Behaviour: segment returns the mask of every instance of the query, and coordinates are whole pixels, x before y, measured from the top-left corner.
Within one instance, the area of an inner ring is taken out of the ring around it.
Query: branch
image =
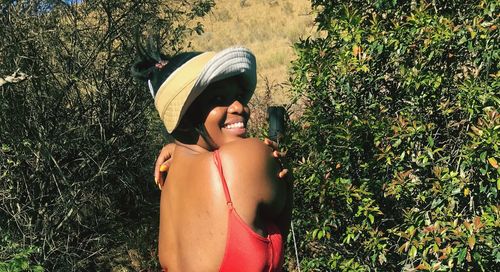
[[[18,69],[11,75],[4,78],[0,77],[0,87],[6,84],[18,83],[31,78],[31,76],[29,76],[26,74],[18,71],[20,70]]]

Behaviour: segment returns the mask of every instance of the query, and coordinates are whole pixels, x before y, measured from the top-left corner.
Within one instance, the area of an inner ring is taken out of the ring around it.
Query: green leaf
[[[485,161],[486,159],[487,152],[485,151],[480,154],[480,159],[481,161]]]
[[[443,199],[439,198],[435,198],[431,203],[431,208],[433,209],[435,208],[442,203]]]
[[[412,245],[410,250],[409,253],[410,258],[413,258],[411,259],[415,258],[415,257],[417,253],[417,249],[416,247]]]
[[[395,148],[399,146],[401,144],[402,140],[399,138],[392,146]]]
[[[428,144],[430,147],[434,147],[434,140],[430,134],[427,139],[428,143]]]
[[[10,151],[11,150],[9,146],[5,144],[2,144],[2,151],[6,153]]]
[[[312,233],[312,239],[315,239],[317,236],[319,229],[314,229]]]
[[[459,40],[458,45],[461,45],[468,41],[467,37],[463,36],[461,36],[463,37]]]
[[[37,265],[33,267],[32,266],[32,271],[35,272],[44,272],[44,268],[41,266]]]
[[[23,270],[27,270],[29,267],[29,262],[27,260],[23,260],[20,264],[21,269]]]
[[[459,255],[457,256],[458,260],[458,263],[462,263],[464,261],[467,251],[467,249],[466,248],[462,248],[460,251]]]
[[[368,214],[368,218],[369,218],[371,224],[375,223],[374,222],[374,216],[372,214]]]

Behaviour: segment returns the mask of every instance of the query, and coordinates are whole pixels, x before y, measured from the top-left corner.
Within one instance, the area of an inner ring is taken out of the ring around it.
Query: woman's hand
[[[160,152],[157,159],[155,164],[154,177],[156,185],[158,186],[160,190],[164,184],[168,170],[169,170],[173,157],[176,145],[175,143],[171,143],[166,145],[165,145]]]
[[[273,152],[273,157],[274,157],[278,160],[281,169],[277,176],[281,179],[282,179],[286,176],[289,170],[282,165],[281,159],[285,157],[286,156],[286,152],[282,152],[278,151],[278,144],[275,142],[267,138],[265,138],[263,142],[267,145],[272,148]]]

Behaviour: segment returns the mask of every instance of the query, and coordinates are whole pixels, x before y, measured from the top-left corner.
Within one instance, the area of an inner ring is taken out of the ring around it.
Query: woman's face
[[[246,103],[243,99],[245,93],[240,84],[238,77],[233,77],[228,79],[216,82],[210,85],[198,98],[199,104],[196,105],[206,117],[203,123],[207,133],[217,148],[226,143],[242,138],[246,137],[247,130],[246,126],[250,115],[250,111]],[[205,148],[211,150],[210,145],[202,139],[200,145],[206,145]]]

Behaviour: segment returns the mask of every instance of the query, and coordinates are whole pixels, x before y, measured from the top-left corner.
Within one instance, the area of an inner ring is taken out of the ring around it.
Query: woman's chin
[[[222,129],[224,133],[224,134],[229,135],[233,137],[244,138],[246,138],[247,130],[246,128],[224,128]]]

